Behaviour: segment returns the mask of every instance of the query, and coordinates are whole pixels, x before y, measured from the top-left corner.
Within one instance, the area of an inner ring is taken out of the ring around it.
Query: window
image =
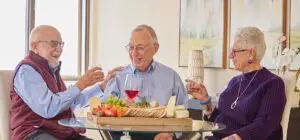
[[[51,25],[57,28],[60,32],[62,36],[63,41],[65,42],[65,46],[61,57],[62,65],[61,74],[67,76],[78,76],[79,74],[80,63],[79,49],[81,45],[80,42],[81,37],[80,33],[79,22],[79,13],[80,15],[79,6],[80,2],[76,1],[64,1],[58,0],[40,1],[36,0],[35,5],[35,27],[42,24],[46,24]]]
[[[7,1],[3,2],[0,6],[0,17],[3,18],[0,23],[1,38],[1,48],[6,48],[1,50],[0,53],[0,57],[1,61],[0,65],[0,69],[13,70],[20,60],[24,58],[26,50],[25,38],[26,34],[25,35],[26,29],[25,31],[26,23],[26,1],[24,0],[18,1],[12,0],[14,1]]]
[[[28,0],[16,1],[6,1],[5,4],[0,5],[0,16],[6,19],[0,22],[1,38],[5,38],[1,42],[1,46],[5,47],[5,51],[0,51],[0,59],[2,60],[0,64],[0,69],[13,70],[20,60],[22,60],[28,51],[28,36],[31,29],[42,24],[47,24],[56,27],[61,32],[62,38],[65,43],[64,51],[61,57],[63,64],[61,72],[65,80],[74,80],[83,73],[87,69],[88,59],[88,38],[88,19],[89,13],[88,8],[90,4],[88,0],[68,1],[53,0],[49,1]]]

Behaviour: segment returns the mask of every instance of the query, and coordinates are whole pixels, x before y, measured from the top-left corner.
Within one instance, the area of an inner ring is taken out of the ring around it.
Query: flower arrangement
[[[282,74],[285,74],[285,71],[290,68],[290,64],[294,61],[295,56],[299,54],[300,52],[300,47],[298,47],[295,49],[287,47],[284,46],[283,43],[286,39],[286,37],[282,35],[277,39],[275,43],[272,47],[272,54],[273,62],[276,66],[276,70],[279,75],[282,71]]]

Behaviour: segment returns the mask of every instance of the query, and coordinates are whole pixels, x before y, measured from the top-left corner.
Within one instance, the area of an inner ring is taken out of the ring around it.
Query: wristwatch
[[[202,105],[206,105],[211,104],[211,99],[212,99],[210,95],[209,98],[207,101],[200,101],[201,106]]]

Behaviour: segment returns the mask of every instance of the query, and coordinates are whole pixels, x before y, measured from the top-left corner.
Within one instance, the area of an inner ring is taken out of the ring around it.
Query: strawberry
[[[102,117],[104,115],[102,109],[100,112],[99,110],[96,114],[97,117]]]
[[[113,108],[110,109],[111,115],[113,117],[117,117],[117,110]]]
[[[113,116],[112,115],[112,112],[110,110],[106,109],[104,111],[104,116],[109,117]]]

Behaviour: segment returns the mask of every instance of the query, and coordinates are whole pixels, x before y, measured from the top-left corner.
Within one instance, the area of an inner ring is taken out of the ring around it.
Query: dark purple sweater
[[[235,133],[239,135],[243,140],[282,140],[282,129],[280,124],[282,116],[286,101],[284,82],[281,78],[272,73],[268,70],[266,68],[262,68],[257,74],[248,88],[243,95],[241,95],[239,99],[235,108],[233,109],[230,108],[231,105],[237,97],[239,86],[241,80],[241,87],[240,94],[242,93],[254,75],[255,75],[256,71],[251,72],[239,75],[231,79],[226,89],[221,93],[218,105],[218,108],[216,108],[209,119],[206,116],[205,119],[219,123],[222,123],[226,125],[226,129],[222,130],[223,131],[214,132],[214,136],[208,139],[220,139]]]

